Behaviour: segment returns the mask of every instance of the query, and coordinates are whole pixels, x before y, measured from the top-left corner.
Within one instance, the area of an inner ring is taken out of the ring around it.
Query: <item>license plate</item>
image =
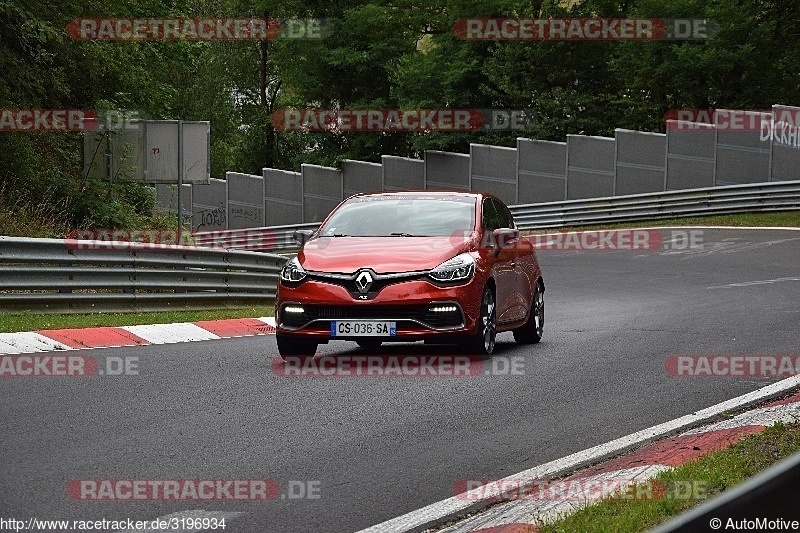
[[[331,337],[342,336],[396,336],[396,322],[382,321],[353,320],[351,321],[331,321]]]

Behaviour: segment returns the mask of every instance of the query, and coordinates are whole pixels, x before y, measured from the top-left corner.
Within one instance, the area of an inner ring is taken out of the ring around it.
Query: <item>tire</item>
[[[532,344],[540,342],[543,334],[544,322],[544,292],[541,282],[537,281],[531,305],[531,310],[529,314],[528,321],[522,326],[513,330],[513,335],[516,342],[520,344]]]
[[[382,344],[382,340],[372,339],[362,339],[360,340],[356,340],[357,345],[364,349],[375,350],[379,348]]]
[[[317,347],[317,343],[312,341],[307,341],[281,335],[276,336],[279,353],[284,360],[288,357],[298,358],[302,362],[309,358],[313,358]]]
[[[475,335],[468,338],[462,345],[469,355],[477,355],[483,359],[487,359],[492,355],[495,346],[497,322],[496,313],[495,294],[491,287],[487,285],[483,290],[480,306],[480,314]]]

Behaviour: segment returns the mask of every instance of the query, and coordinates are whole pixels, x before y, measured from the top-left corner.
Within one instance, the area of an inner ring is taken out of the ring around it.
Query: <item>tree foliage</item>
[[[30,0],[0,0],[0,109],[45,108],[128,109],[152,119],[211,120],[211,177],[223,178],[225,171],[258,173],[263,166],[298,170],[301,163],[336,165],[343,159],[379,161],[381,155],[420,156],[426,148],[466,152],[471,142],[513,146],[518,136],[562,141],[567,134],[613,135],[615,127],[663,132],[665,111],[674,108],[767,108],[774,103],[800,103],[800,4],[794,0],[591,0],[561,3],[551,0],[101,0],[38,2]],[[121,226],[142,224],[153,205],[142,186],[120,180],[111,192],[108,183],[83,177],[80,133],[1,132],[0,137],[0,191],[19,205],[49,205],[69,225]],[[720,25],[718,34],[704,41],[573,42],[569,41],[463,41],[451,31],[456,19],[479,17],[623,17],[708,18]],[[270,119],[276,110],[291,107],[334,109],[398,109],[472,108],[534,109],[538,120],[523,132],[417,133],[360,132],[316,133],[276,131]],[[77,41],[67,36],[66,25],[72,18],[204,17],[271,17],[281,19],[323,18],[326,30],[322,39],[277,39],[266,41]]]

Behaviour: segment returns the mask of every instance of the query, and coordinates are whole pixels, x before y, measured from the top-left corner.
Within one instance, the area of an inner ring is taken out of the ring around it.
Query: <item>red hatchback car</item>
[[[497,198],[487,194],[425,191],[355,195],[342,202],[315,231],[296,231],[295,238],[305,242],[298,254],[287,262],[281,272],[276,304],[277,342],[281,356],[313,357],[318,345],[333,340],[356,341],[361,347],[375,349],[385,342],[422,340],[433,343],[459,343],[469,353],[488,358],[494,350],[496,332],[512,330],[517,343],[536,343],[541,339],[544,321],[544,284],[533,246],[519,235],[509,209]]]

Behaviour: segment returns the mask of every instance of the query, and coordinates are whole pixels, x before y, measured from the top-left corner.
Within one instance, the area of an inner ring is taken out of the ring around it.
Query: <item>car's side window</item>
[[[513,218],[507,206],[498,200],[493,199],[493,203],[495,207],[498,214],[500,223],[502,228],[515,228]]]
[[[497,211],[491,198],[484,198],[483,203],[483,223],[485,230],[492,231],[501,227],[501,220]]]

